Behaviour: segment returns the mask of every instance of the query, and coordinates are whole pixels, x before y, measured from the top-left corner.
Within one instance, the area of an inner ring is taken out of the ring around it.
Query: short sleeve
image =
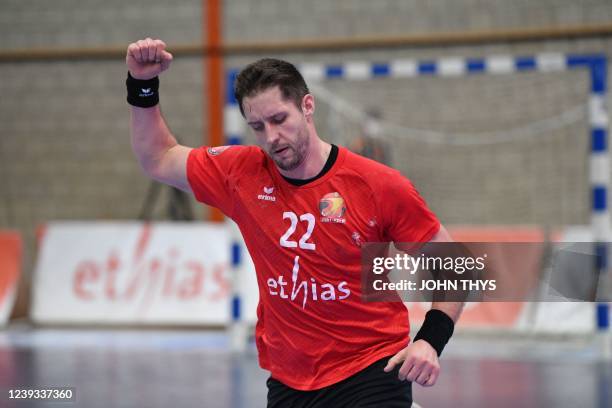
[[[428,207],[426,203],[410,181],[395,170],[387,180],[381,186],[382,192],[379,206],[383,221],[385,236],[391,241],[396,243],[403,242],[428,242],[440,230],[440,223],[437,217]]]
[[[230,146],[208,147],[205,146],[193,149],[190,153],[187,162],[187,179],[196,199],[201,202],[218,208],[226,215],[231,217],[233,210],[234,203],[234,198],[232,178],[235,167],[239,160],[244,148],[243,146]]]

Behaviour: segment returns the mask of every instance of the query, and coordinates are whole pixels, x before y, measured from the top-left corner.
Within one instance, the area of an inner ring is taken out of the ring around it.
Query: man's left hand
[[[385,372],[389,372],[398,364],[402,363],[400,368],[398,377],[399,379],[414,382],[426,387],[433,386],[437,380],[440,372],[440,367],[438,357],[434,348],[426,340],[420,340],[411,343],[405,348],[389,359],[388,363],[384,369]]]

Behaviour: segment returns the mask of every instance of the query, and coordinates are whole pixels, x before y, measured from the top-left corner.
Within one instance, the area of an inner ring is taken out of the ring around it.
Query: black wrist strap
[[[418,340],[425,340],[434,348],[439,356],[440,356],[444,348],[454,331],[454,322],[448,315],[441,311],[436,309],[431,309],[426,314],[423,324],[413,340],[414,343]]]
[[[159,79],[157,76],[147,80],[141,80],[133,78],[128,70],[128,76],[126,80],[127,94],[127,101],[130,105],[145,108],[153,107],[159,103]]]

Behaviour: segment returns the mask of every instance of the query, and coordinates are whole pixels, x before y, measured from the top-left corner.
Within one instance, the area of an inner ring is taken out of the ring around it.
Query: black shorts
[[[267,408],[335,408],[348,407],[353,408],[360,407],[393,408],[397,407],[406,408],[410,407],[412,403],[412,396],[411,383],[406,381],[399,381],[398,372],[401,365],[396,365],[392,371],[387,373],[383,371],[391,355],[376,362],[357,373],[335,384],[314,391],[302,391],[291,388],[271,377],[267,381],[268,392],[267,401]]]

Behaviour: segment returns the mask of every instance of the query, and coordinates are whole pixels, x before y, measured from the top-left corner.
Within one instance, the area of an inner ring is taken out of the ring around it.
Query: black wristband
[[[133,78],[128,70],[128,76],[126,80],[127,94],[127,101],[130,105],[145,108],[153,107],[159,103],[159,96],[158,92],[159,88],[159,79],[157,76],[147,80],[141,80]]]
[[[448,315],[441,311],[436,309],[431,309],[426,314],[423,324],[413,340],[414,343],[418,340],[425,340],[434,348],[439,356],[440,356],[444,348],[454,331],[454,322]]]

